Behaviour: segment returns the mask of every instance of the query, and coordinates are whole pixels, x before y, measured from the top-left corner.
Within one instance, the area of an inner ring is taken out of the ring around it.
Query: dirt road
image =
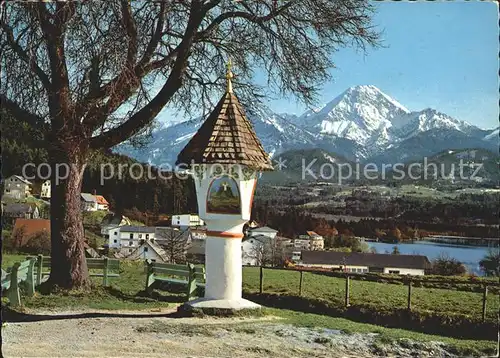
[[[174,318],[171,310],[158,312],[101,311],[83,312],[39,312],[19,322],[11,322],[2,328],[3,350],[4,357],[202,357],[243,357],[247,358],[258,357],[286,358],[299,357],[357,357],[390,356],[449,356],[440,343],[435,342],[423,344],[409,341],[395,344],[382,345],[376,334],[346,334],[339,331],[296,327],[280,322],[279,318],[265,317],[257,319],[245,318]]]

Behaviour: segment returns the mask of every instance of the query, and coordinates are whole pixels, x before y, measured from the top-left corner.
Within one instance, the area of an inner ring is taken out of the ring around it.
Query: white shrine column
[[[199,214],[200,218],[207,224],[207,235],[205,249],[205,266],[206,274],[205,297],[187,302],[184,308],[215,309],[211,312],[216,312],[220,309],[238,310],[245,309],[259,309],[259,305],[242,298],[242,232],[244,224],[250,220],[251,208],[259,172],[273,170],[272,162],[259,141],[251,123],[246,117],[243,109],[233,91],[231,80],[233,76],[230,61],[226,75],[227,81],[226,92],[198,131],[178,155],[177,164],[187,165],[195,183]]]
[[[224,175],[228,182],[233,180],[238,192],[240,209],[237,214],[226,214],[210,212],[208,208],[209,195],[212,183],[217,180],[217,176],[211,175],[211,165],[207,165],[201,174],[194,177],[196,187],[200,217],[205,222],[207,229],[207,237],[205,243],[205,263],[206,281],[204,298],[186,303],[190,306],[199,308],[240,309],[249,309],[261,308],[256,304],[242,298],[242,249],[243,227],[250,219],[252,202],[257,180],[257,173],[252,171],[245,177],[241,174],[235,177]],[[227,190],[227,185],[222,181],[221,190]]]
[[[207,222],[207,236],[206,240],[205,257],[211,258],[205,262],[206,273],[206,282],[205,299],[237,300],[242,298],[242,252],[241,247],[243,234],[242,231],[244,223],[240,220],[231,228],[227,228],[228,222],[222,223],[218,221]]]

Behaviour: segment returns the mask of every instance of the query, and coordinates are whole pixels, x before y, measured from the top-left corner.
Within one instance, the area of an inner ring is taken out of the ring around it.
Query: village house
[[[108,240],[108,247],[111,248],[120,248],[121,246],[120,226],[116,226],[112,227],[109,227],[105,229],[101,228],[101,233],[103,233],[104,231],[103,237]]]
[[[104,211],[108,211],[109,209],[109,204],[107,200],[101,195],[94,195],[96,199],[97,203],[97,210]]]
[[[169,262],[176,262],[180,260],[183,260],[189,257],[188,261],[193,262],[193,257],[188,255],[188,251],[196,241],[196,247],[203,247],[203,254],[204,256],[205,239],[193,239],[193,229],[189,228],[185,229],[181,229],[174,227],[156,227],[154,243],[164,250],[166,257],[168,257]],[[196,257],[194,261],[200,262],[201,257]]]
[[[136,248],[131,253],[127,252],[121,252],[121,255],[126,255],[122,257],[132,260],[151,260],[157,262],[168,262],[169,260],[168,256],[165,250],[152,240],[144,240],[140,246]]]
[[[205,225],[202,219],[196,214],[181,214],[179,215],[173,215],[171,221],[171,225],[174,227],[178,227],[182,229],[184,229],[190,227],[196,227]]]
[[[88,193],[81,193],[81,205],[82,211],[90,212],[99,211],[107,211],[109,208],[109,204],[106,199],[102,196]]]
[[[8,203],[3,206],[2,217],[4,219],[3,222],[9,222],[7,221],[13,222],[16,218],[33,219],[37,219],[41,216],[38,208],[35,204],[19,203]]]
[[[187,245],[190,244],[193,239],[192,233],[192,229],[181,229],[174,227],[156,227],[155,234],[155,241],[161,246],[169,245],[168,244],[169,241],[183,242]]]
[[[97,201],[94,195],[87,193],[81,193],[81,207],[82,211],[89,212],[97,211],[98,209]]]
[[[276,249],[276,244],[275,239],[277,235],[278,231],[266,226],[262,227],[248,228],[246,235],[242,242],[242,261],[243,265],[249,265],[253,266],[266,264],[267,262],[272,260],[273,253]]]
[[[4,180],[4,191],[3,196],[11,198],[21,200],[25,199],[31,195],[32,183],[21,176],[14,175]]]
[[[264,235],[255,235],[253,236],[248,236],[242,240],[242,264],[251,266],[260,265],[269,265],[274,266],[280,264],[292,254],[290,248],[292,245],[292,240],[288,238],[277,236],[272,237]]]
[[[277,235],[278,231],[269,227],[265,226],[264,227],[252,228],[248,230],[248,236],[251,237],[262,236],[260,235],[265,236],[271,239],[275,239]]]
[[[105,216],[102,220],[100,225],[101,229],[101,234],[109,243],[110,236],[117,236],[112,240],[118,240],[119,231],[119,227],[124,226],[131,225],[130,220],[125,216],[113,213],[109,213],[109,214]]]
[[[125,254],[131,254],[137,247],[141,246],[144,241],[148,240],[155,241],[155,227],[139,226],[131,226],[127,225],[117,227],[108,231],[108,244],[109,248],[114,248],[119,249]]]
[[[272,249],[273,242],[269,237],[262,235],[254,235],[256,236],[246,237],[242,242],[242,264],[245,265],[256,266],[265,264],[265,257]]]
[[[190,228],[191,236],[193,240],[205,240],[207,236],[207,232],[206,227],[203,226],[203,227]]]
[[[43,199],[50,199],[51,197],[51,181],[49,180],[47,180],[43,182],[41,187],[40,198]]]
[[[204,264],[205,262],[205,245],[206,241],[204,240],[194,240],[194,238],[186,251],[186,258],[188,262],[195,263]]]
[[[308,231],[303,235],[299,235],[299,237],[294,240],[293,245],[295,251],[308,250],[324,250],[324,238],[320,235],[313,231]]]
[[[336,270],[354,273],[362,273],[375,272],[389,274],[414,275],[424,275],[426,270],[430,268],[430,262],[426,256],[418,255],[401,255],[385,254],[363,253],[351,253],[327,251],[302,251],[300,263],[301,266]]]

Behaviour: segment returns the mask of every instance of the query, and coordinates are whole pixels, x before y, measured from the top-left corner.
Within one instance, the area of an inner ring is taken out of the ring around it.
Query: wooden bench
[[[8,298],[11,305],[16,306],[21,305],[20,288],[23,283],[26,288],[27,294],[29,296],[33,296],[35,291],[34,270],[36,259],[33,258],[22,262],[21,263],[17,262],[10,268],[5,271],[2,270],[2,275],[1,284],[2,292],[4,292],[4,296]]]
[[[103,277],[103,286],[109,286],[109,278],[114,278],[119,277],[119,274],[110,272],[111,271],[119,271],[120,265],[119,260],[115,259],[110,259],[106,257],[102,258],[88,258],[86,259],[89,272],[89,276],[94,277]],[[39,255],[36,258],[35,271],[36,279],[35,281],[37,286],[41,284],[44,276],[50,275],[51,261],[51,257]],[[91,270],[102,270],[102,273],[98,273],[90,271]]]
[[[149,260],[145,260],[146,267],[145,268],[147,277],[146,280],[146,291],[149,295],[152,290],[152,284],[156,281],[172,283],[186,286],[186,296],[188,302],[198,288],[205,288],[205,271],[204,267],[198,267],[191,264],[171,264],[159,263]]]

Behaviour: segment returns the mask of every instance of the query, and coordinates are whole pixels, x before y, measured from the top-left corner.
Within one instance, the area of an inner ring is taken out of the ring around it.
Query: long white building
[[[389,274],[412,275],[424,275],[426,270],[430,268],[430,262],[426,256],[418,255],[403,255],[385,254],[363,253],[351,253],[327,251],[302,251],[301,256],[300,265],[306,267],[330,269],[354,273],[362,273],[375,272]]]

